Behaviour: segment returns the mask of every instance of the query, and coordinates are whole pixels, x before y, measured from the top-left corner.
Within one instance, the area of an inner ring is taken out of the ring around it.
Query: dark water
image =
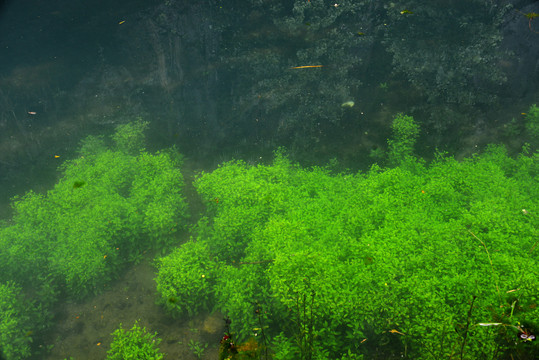
[[[525,15],[537,7],[531,2],[474,2],[472,7],[462,1],[416,4],[413,12],[402,14],[383,2],[362,2],[338,5],[296,0],[294,9],[290,2],[192,1],[58,1],[46,2],[28,1],[5,1],[0,16],[0,165],[3,201],[30,186],[53,181],[54,155],[69,155],[80,139],[90,133],[110,132],[115,125],[140,116],[152,122],[150,141],[154,149],[177,143],[181,151],[209,168],[230,157],[242,157],[250,161],[269,159],[276,146],[286,146],[297,160],[310,164],[336,157],[350,168],[364,168],[371,163],[370,151],[385,147],[392,118],[399,112],[411,113],[422,126],[422,138],[418,151],[429,157],[435,147],[465,155],[490,142],[509,142],[504,126],[535,102],[539,73],[537,35]],[[291,69],[303,65],[324,65],[319,68]],[[346,101],[354,101],[354,107],[340,107]]]
[[[335,157],[347,168],[362,169],[372,163],[371,151],[385,148],[392,118],[399,112],[411,113],[421,125],[422,133],[418,151],[428,157],[437,148],[462,156],[481,150],[486,143],[502,142],[515,151],[526,138],[521,133],[524,112],[537,101],[539,80],[539,21],[526,18],[525,14],[539,10],[535,1],[473,1],[473,6],[463,1],[410,2],[409,14],[385,1],[346,2],[308,1],[143,1],[21,0],[3,2],[0,8],[0,218],[10,217],[9,199],[28,190],[45,191],[57,181],[56,169],[62,160],[74,156],[78,142],[89,134],[110,134],[116,125],[141,117],[151,122],[148,147],[153,150],[176,144],[192,168],[211,170],[219,163],[237,157],[252,163],[269,161],[278,145],[287,147],[292,157],[305,164],[322,164]],[[88,335],[83,329],[79,341]],[[353,100],[353,107],[342,105]],[[67,326],[64,318],[60,333]]]

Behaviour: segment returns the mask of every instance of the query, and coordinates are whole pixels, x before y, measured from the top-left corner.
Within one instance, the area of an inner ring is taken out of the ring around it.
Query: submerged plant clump
[[[0,344],[2,344],[0,355],[4,356],[8,359],[22,357],[28,357],[31,353],[31,346],[32,323],[30,313],[24,308],[28,305],[22,298],[21,293],[22,289],[10,282],[4,284],[0,284]]]
[[[227,162],[211,173],[202,173],[194,183],[207,205],[209,218],[200,221],[196,238],[160,261],[157,282],[165,303],[172,293],[181,313],[195,312],[212,305],[230,317],[238,342],[263,332],[274,359],[301,359],[415,358],[498,358],[508,353],[528,358],[538,349],[535,342],[517,340],[522,333],[529,335],[536,333],[539,322],[537,307],[539,288],[536,256],[539,197],[536,177],[539,166],[539,154],[523,154],[514,159],[508,156],[503,147],[491,146],[482,154],[463,161],[440,155],[428,166],[411,155],[417,132],[412,118],[400,115],[408,130],[392,139],[391,162],[399,165],[389,170],[374,166],[366,173],[333,173],[324,168],[305,169],[291,163],[283,152],[277,151],[272,165],[252,167],[240,161]],[[210,274],[202,282],[201,274]],[[494,322],[499,326],[483,326]]]
[[[116,276],[117,271],[138,260],[149,250],[163,250],[176,242],[176,233],[184,226],[187,215],[187,204],[183,196],[183,178],[179,168],[181,161],[174,151],[165,151],[152,154],[145,151],[143,145],[143,131],[148,124],[140,121],[118,127],[109,145],[105,138],[89,137],[83,142],[79,157],[65,162],[61,168],[63,176],[55,186],[45,194],[39,194],[31,191],[13,201],[14,217],[0,228],[0,284],[8,285],[21,292],[21,296],[33,300],[30,307],[4,316],[0,324],[0,328],[11,322],[25,322],[25,317],[37,312],[43,312],[43,316],[36,318],[31,331],[39,332],[45,327],[46,314],[61,295],[68,298],[80,299],[100,291]],[[0,350],[7,351],[15,343],[28,342],[21,332],[3,332],[4,337],[0,337]],[[14,358],[22,358],[28,354],[22,346]]]
[[[157,336],[157,333],[151,334],[145,327],[141,327],[137,321],[130,330],[124,330],[121,323],[120,327],[113,332],[114,339],[111,344],[111,348],[108,352],[107,360],[123,360],[127,359],[148,360],[161,360],[165,356],[159,350],[158,346],[161,341]]]

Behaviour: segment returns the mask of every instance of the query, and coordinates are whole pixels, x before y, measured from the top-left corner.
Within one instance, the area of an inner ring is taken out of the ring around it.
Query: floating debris
[[[291,69],[296,69],[313,68],[319,68],[325,66],[323,65],[306,65],[304,66],[299,66],[289,68]]]

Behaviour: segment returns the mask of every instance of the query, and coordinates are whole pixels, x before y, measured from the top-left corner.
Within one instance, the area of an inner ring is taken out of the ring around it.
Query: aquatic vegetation
[[[213,297],[211,293],[211,288],[215,274],[215,264],[211,260],[205,244],[200,242],[189,241],[177,249],[167,256],[156,260],[156,266],[158,270],[158,275],[156,279],[157,286],[157,290],[161,295],[161,303],[175,316],[184,314],[193,315],[203,310],[208,310],[213,302]],[[179,268],[177,264],[183,264]]]
[[[30,346],[32,342],[32,333],[33,326],[30,314],[27,310],[28,304],[23,299],[21,287],[16,285],[12,282],[8,282],[4,284],[0,284],[0,355],[6,359],[12,359],[24,357],[28,357],[31,353]]]
[[[176,243],[178,231],[185,226],[188,213],[187,204],[183,196],[183,177],[180,169],[182,157],[175,155],[174,150],[151,154],[144,151],[142,142],[145,123],[139,122],[120,126],[112,137],[114,141],[108,146],[106,138],[90,137],[83,142],[79,157],[64,162],[61,168],[62,176],[54,188],[41,195],[31,191],[13,201],[14,216],[0,228],[0,284],[15,280],[21,287],[24,295],[35,301],[34,307],[42,309],[43,316],[35,317],[32,330],[39,332],[47,325],[46,313],[59,297],[80,299],[103,290],[120,269],[139,260],[147,250],[165,251]],[[30,306],[24,313],[34,311]],[[0,343],[2,350],[8,344]]]
[[[204,262],[205,267],[213,268],[210,284],[200,301],[213,298],[213,307],[232,318],[232,329],[238,342],[248,339],[263,323],[270,351],[276,359],[414,358],[496,358],[512,354],[531,359],[538,342],[516,341],[521,334],[536,334],[539,323],[537,308],[538,274],[536,257],[539,196],[537,181],[538,153],[509,157],[503,147],[491,146],[482,154],[460,161],[441,154],[429,165],[413,157],[412,144],[419,131],[412,118],[400,115],[395,120],[395,136],[390,143],[403,145],[395,148],[395,159],[406,159],[405,163],[389,168],[373,167],[366,173],[334,173],[325,168],[304,169],[290,162],[283,151],[276,152],[273,164],[253,167],[241,162],[228,162],[211,173],[202,173],[194,183],[207,206],[211,221],[204,220],[200,223],[195,241],[202,253],[182,256],[176,253],[168,259],[166,273],[176,257],[175,274],[189,274],[192,284],[200,284],[200,275],[188,261],[184,271],[183,263],[187,257],[210,259],[214,265]],[[163,277],[160,287],[180,289],[190,280],[183,278],[176,284],[174,277]],[[190,242],[176,251],[192,251],[196,248]],[[481,326],[493,322],[512,326]]]
[[[114,338],[107,353],[107,360],[120,360],[129,359],[152,360],[159,360],[164,358],[164,354],[160,352],[158,346],[161,341],[161,339],[157,337],[157,333],[150,333],[145,327],[141,327],[137,320],[131,329],[125,331],[122,327],[122,323],[113,333]]]
[[[393,120],[392,126],[393,138],[388,141],[389,148],[388,155],[390,165],[394,166],[399,165],[403,165],[406,160],[413,156],[414,152],[414,148],[417,138],[419,135],[419,125],[414,121],[413,117],[400,114]]]
[[[144,150],[144,143],[145,141],[144,132],[149,125],[150,124],[139,118],[137,121],[124,124],[118,126],[115,132],[112,136],[112,140],[114,141],[116,149],[126,154],[137,155]]]
[[[164,152],[155,154],[140,152],[138,156],[117,150],[107,150],[93,155],[87,155],[65,162],[62,167],[63,176],[55,187],[45,195],[29,192],[14,202],[15,214],[13,220],[15,228],[29,229],[34,239],[40,239],[39,244],[34,244],[33,252],[40,258],[38,266],[49,269],[57,280],[61,282],[70,296],[82,297],[89,293],[95,293],[112,278],[117,270],[140,256],[144,250],[152,248],[160,249],[171,244],[179,227],[178,218],[186,218],[187,207],[182,195],[182,177],[171,157]],[[29,269],[19,274],[17,278],[28,276],[37,258],[28,260]],[[11,248],[22,241],[21,237],[6,229],[17,238],[11,240]]]
[[[192,339],[189,342],[188,346],[189,348],[198,359],[202,359],[204,352],[208,346],[210,344],[206,343],[203,344],[199,342]]]

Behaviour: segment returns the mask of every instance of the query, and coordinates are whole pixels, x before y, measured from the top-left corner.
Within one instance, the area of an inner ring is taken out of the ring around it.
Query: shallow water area
[[[151,333],[155,332],[162,341],[158,346],[165,355],[164,359],[200,359],[194,355],[188,344],[192,341],[208,345],[201,359],[217,359],[218,353],[218,346],[224,330],[224,322],[221,314],[203,314],[191,319],[173,319],[156,303],[157,299],[154,280],[155,270],[151,265],[149,258],[145,258],[142,262],[128,269],[120,279],[109,286],[107,290],[86,302],[68,304],[57,311],[57,326],[50,338],[53,346],[49,355],[40,359],[52,360],[70,358],[77,360],[90,359],[105,359],[112,340],[111,333],[118,328],[121,322],[123,329],[130,329],[136,320]],[[41,344],[44,348],[50,344]]]

